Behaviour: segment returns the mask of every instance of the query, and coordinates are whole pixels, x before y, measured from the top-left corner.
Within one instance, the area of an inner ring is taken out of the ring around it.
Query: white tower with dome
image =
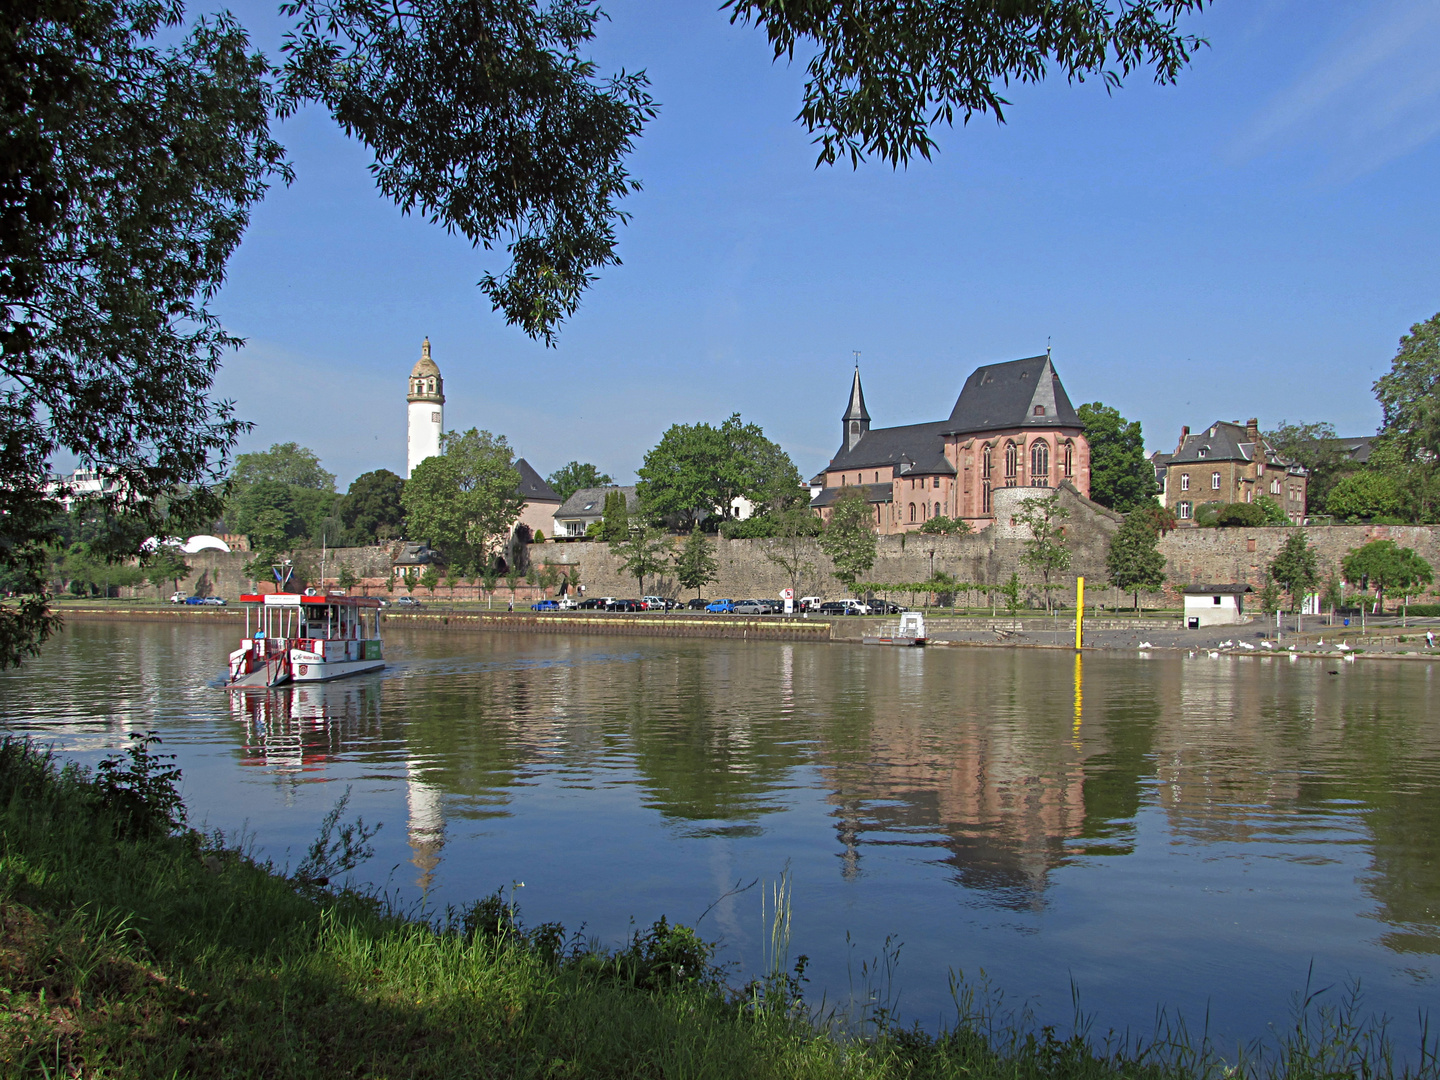
[[[422,356],[413,368],[409,379],[408,406],[408,450],[406,479],[410,477],[415,467],[424,459],[440,454],[440,437],[443,430],[443,382],[438,367],[432,359],[428,336],[422,345]]]

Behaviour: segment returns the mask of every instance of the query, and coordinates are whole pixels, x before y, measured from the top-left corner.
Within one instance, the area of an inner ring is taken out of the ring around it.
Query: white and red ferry
[[[228,686],[263,687],[291,683],[318,682],[384,668],[380,623],[380,600],[370,597],[278,593],[240,596],[246,607],[246,637],[240,648],[230,654]]]

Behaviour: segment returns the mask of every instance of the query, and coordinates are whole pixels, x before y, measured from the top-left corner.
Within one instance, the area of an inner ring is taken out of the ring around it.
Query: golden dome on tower
[[[424,401],[444,404],[443,383],[438,367],[431,357],[430,343],[427,336],[422,347],[422,355],[415,365],[409,378],[409,389],[407,400],[411,402]]]
[[[439,376],[439,369],[431,357],[430,341],[427,336],[424,340],[422,347],[422,355],[412,370],[411,377],[432,376]]]

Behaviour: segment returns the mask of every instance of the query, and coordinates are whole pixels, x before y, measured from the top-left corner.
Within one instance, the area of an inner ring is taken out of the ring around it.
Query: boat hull
[[[295,683],[323,682],[382,669],[385,665],[384,659],[368,659],[325,661],[301,660],[297,658],[291,662],[291,681]]]

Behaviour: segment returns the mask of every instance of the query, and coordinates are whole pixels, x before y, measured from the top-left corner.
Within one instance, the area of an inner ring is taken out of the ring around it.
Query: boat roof
[[[341,594],[325,594],[307,595],[296,593],[243,594],[239,598],[241,603],[261,604],[268,606],[278,606],[297,607],[303,604],[322,605],[340,605],[361,608],[379,608],[381,604],[379,598],[350,596]]]

